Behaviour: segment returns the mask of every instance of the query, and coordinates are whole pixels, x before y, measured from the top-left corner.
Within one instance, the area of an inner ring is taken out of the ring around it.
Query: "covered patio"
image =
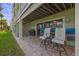
[[[25,14],[22,15],[18,21],[17,20],[16,29],[16,36],[20,38],[16,40],[24,51],[26,55],[31,55],[29,56],[33,55],[32,56],[34,55],[39,56],[46,56],[44,55],[49,56],[53,56],[53,55],[57,56],[58,54],[56,50],[56,48],[52,49],[51,50],[51,45],[50,47],[49,45],[47,50],[45,50],[44,46],[40,47],[40,41],[39,36],[42,35],[43,35],[44,31],[45,26],[44,28],[43,25],[44,23],[44,27],[47,23],[48,24],[50,28],[55,27],[55,28],[58,27],[63,27],[63,26],[62,24],[58,26],[49,25],[54,22],[53,21],[61,22],[66,25],[64,25],[65,28],[67,40],[67,47],[66,47],[68,55],[73,55],[71,56],[75,55],[75,4],[71,3],[48,3],[44,4],[39,4],[41,5],[26,16],[24,17]],[[55,32],[53,30],[53,28],[51,32]],[[63,52],[62,55],[65,55]],[[28,11],[27,9],[25,12],[26,14],[26,11]],[[42,28],[39,27],[41,27],[42,25]]]

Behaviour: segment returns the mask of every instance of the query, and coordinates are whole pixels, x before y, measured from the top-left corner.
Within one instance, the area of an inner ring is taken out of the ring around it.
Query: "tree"
[[[0,12],[2,9],[0,5],[0,7]]]
[[[0,5],[0,18],[2,19],[3,18],[3,14],[1,13],[2,9],[1,4]]]
[[[0,14],[0,18],[2,19],[3,18],[3,14],[1,12]]]
[[[2,13],[1,14],[2,8],[0,3],[0,31],[2,31],[8,27],[6,20],[2,18],[4,17]]]
[[[7,23],[5,19],[1,19],[3,20],[0,20],[0,31],[6,30],[8,27]]]
[[[5,19],[3,17],[5,16],[1,13],[2,9],[1,4],[0,5],[0,31],[7,30],[9,29],[9,27]]]

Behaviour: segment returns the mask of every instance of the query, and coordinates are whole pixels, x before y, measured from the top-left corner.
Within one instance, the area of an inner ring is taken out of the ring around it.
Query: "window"
[[[37,26],[37,31],[38,35],[41,35],[41,33],[44,34],[44,29],[48,27],[51,28],[52,33],[53,32],[55,32],[55,28],[62,28],[63,26],[63,19],[58,19],[50,21],[41,23],[40,22]]]

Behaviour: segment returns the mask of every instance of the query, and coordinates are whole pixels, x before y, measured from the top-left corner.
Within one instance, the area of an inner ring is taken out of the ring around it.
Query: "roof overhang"
[[[22,20],[29,15],[38,8],[42,5],[42,3],[38,3],[34,4],[36,3],[33,3],[29,4],[28,9],[26,5],[26,9],[25,7],[24,11],[18,19],[18,23],[21,19]]]
[[[24,13],[29,15],[26,15],[26,16],[22,18],[24,22],[29,22],[33,21],[37,19],[43,18],[47,16],[53,15],[60,12],[70,9],[76,6],[75,5],[74,3],[47,3],[43,4],[39,4],[39,8],[38,6],[37,8],[33,10],[29,13],[26,11],[26,13]],[[33,5],[32,7],[34,7]],[[36,4],[35,3],[35,5],[36,5]],[[30,9],[29,8],[29,10],[30,10]]]

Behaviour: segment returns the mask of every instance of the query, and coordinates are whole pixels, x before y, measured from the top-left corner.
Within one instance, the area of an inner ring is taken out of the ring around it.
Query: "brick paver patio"
[[[30,36],[26,37],[22,38],[24,39],[17,39],[17,43],[18,42],[20,46],[23,50],[26,56],[58,56],[59,55],[58,51],[55,50],[57,49],[53,49],[49,48],[47,50],[43,47],[45,46],[40,47],[40,42],[38,38],[37,37],[33,37]],[[75,47],[66,46],[68,47],[66,47],[67,49],[66,48],[68,55],[73,56],[75,55]],[[65,55],[64,51],[62,54],[63,55]]]

